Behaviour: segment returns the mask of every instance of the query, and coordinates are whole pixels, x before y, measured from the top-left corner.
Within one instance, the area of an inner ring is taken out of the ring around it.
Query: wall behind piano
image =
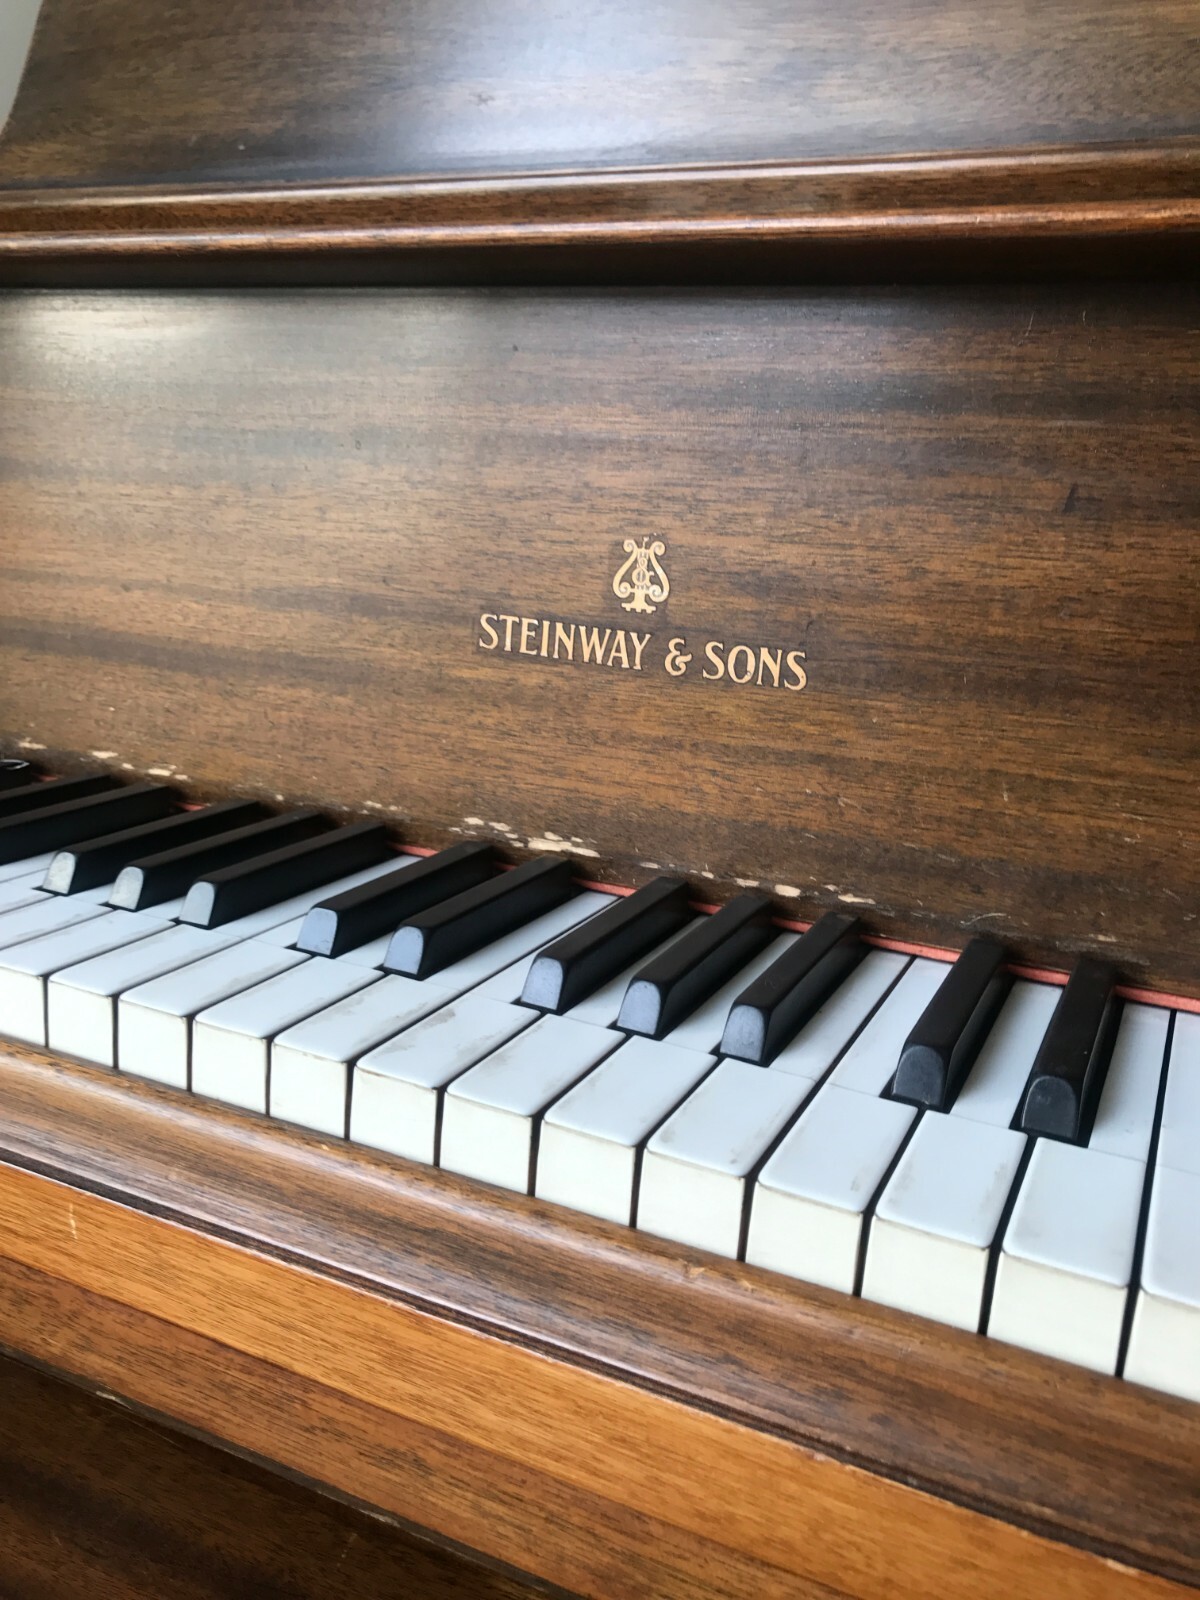
[[[25,64],[41,0],[8,0],[0,11],[0,132],[2,132],[8,119]]]

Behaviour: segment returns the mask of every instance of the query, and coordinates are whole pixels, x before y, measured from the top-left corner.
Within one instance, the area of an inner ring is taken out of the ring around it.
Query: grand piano
[[[473,4],[44,0],[0,151],[0,1336],[9,1400],[0,1437],[0,1589],[19,1595],[419,1594],[634,1596],[1165,1596],[1200,1584],[1200,343],[1200,58],[1196,7],[1178,0],[809,3]]]

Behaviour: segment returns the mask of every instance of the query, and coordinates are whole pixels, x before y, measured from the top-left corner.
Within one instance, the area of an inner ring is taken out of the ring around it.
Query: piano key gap
[[[1132,1332],[1134,1316],[1138,1299],[1149,1221],[1150,1206],[1155,1179],[1158,1152],[1176,1019],[1173,1010],[1169,1016],[1159,1077],[1152,1130],[1148,1153],[1127,1298],[1119,1342],[1116,1375],[1123,1378]]]

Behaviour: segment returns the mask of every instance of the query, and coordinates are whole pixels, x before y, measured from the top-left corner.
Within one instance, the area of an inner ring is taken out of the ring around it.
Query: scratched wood
[[[381,813],[417,844],[484,835],[520,851],[567,849],[587,875],[630,883],[662,867],[686,872],[707,899],[758,883],[793,917],[850,903],[879,930],[953,945],[986,927],[1027,958],[1062,963],[1085,949],[1114,958],[1129,981],[1200,994],[1194,932],[1199,885],[1197,595],[1200,578],[1200,404],[1195,292],[1181,285],[662,293],[555,291],[6,296],[0,303],[0,723],[9,745],[44,745],[59,764],[169,773],[198,794],[245,793]],[[611,587],[628,540],[662,540],[670,595],[653,614],[627,612]],[[704,680],[707,640],[743,675],[759,647],[804,650],[805,689]],[[610,642],[602,663],[544,659],[542,620],[594,625]],[[634,646],[612,643],[619,631],[651,635],[638,672]],[[682,677],[665,670],[670,640],[693,658]]]
[[[96,1397],[7,1358],[0,1361],[0,1592],[16,1600],[158,1600],[228,1600],[234,1595],[266,1600],[357,1600],[527,1600],[547,1591],[421,1541],[396,1526],[145,1418],[110,1399]]]
[[[1195,1497],[1200,1465],[1195,1409],[1187,1403],[395,1160],[368,1155],[116,1075],[12,1047],[0,1055],[0,1343],[147,1409],[581,1594],[684,1598],[816,1595],[1168,1596],[1200,1578]]]

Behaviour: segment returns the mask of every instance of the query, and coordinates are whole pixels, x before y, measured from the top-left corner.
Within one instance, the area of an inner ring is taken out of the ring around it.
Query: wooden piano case
[[[0,735],[55,768],[167,777],[196,798],[238,793],[382,816],[418,845],[488,836],[513,853],[565,850],[588,880],[631,885],[664,868],[686,872],[705,901],[759,885],[788,920],[852,905],[880,938],[953,949],[985,927],[1040,970],[1090,951],[1119,962],[1126,988],[1200,998],[1197,697],[1200,459],[1195,251],[1200,215],[1196,9],[1180,0],[969,7],[902,4],[506,8],[352,3],[150,8],[129,0],[46,0],[0,165]],[[1169,1595],[1200,1582],[1200,1429],[1187,1403],[32,1050],[0,1050],[0,1346],[178,1429],[552,1588],[586,1596]],[[638,604],[620,584],[640,562],[658,587]],[[194,1513],[221,1522],[229,1490],[214,1481]],[[314,1552],[353,1514],[320,1508]],[[36,1581],[0,1554],[0,1586]]]

